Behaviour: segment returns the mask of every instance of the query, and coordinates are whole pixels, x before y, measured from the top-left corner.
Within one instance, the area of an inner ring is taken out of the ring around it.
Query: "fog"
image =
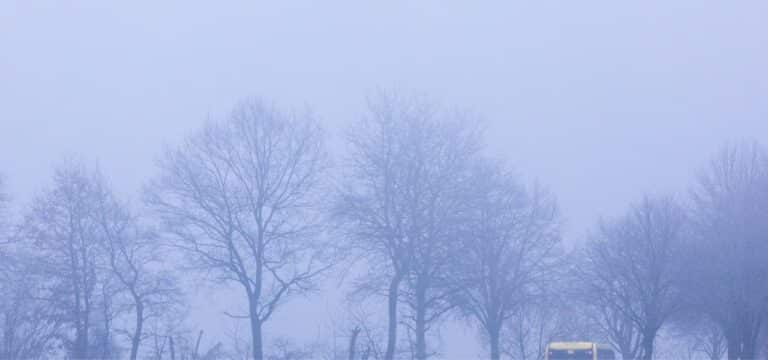
[[[161,165],[166,156],[199,134],[207,121],[226,121],[246,99],[261,99],[281,111],[303,114],[307,108],[323,130],[330,171],[321,178],[339,186],[354,151],[348,135],[363,118],[372,118],[371,103],[408,107],[397,98],[417,99],[466,125],[483,123],[479,156],[503,160],[522,185],[542,184],[556,201],[562,252],[576,251],[600,236],[600,220],[614,221],[642,206],[644,197],[663,203],[668,195],[688,210],[700,176],[720,153],[758,143],[768,146],[768,22],[768,3],[753,0],[734,3],[695,1],[624,3],[593,2],[529,3],[434,1],[361,2],[357,1],[206,2],[202,1],[9,1],[0,2],[0,172],[4,181],[0,193],[9,194],[8,249],[0,248],[3,258],[33,234],[16,229],[28,227],[39,199],[54,187],[54,170],[74,161],[90,171],[97,168],[117,196],[142,213],[150,184],[168,175]],[[318,291],[290,297],[264,325],[264,347],[268,354],[277,338],[291,338],[297,346],[327,340],[331,321],[343,322],[354,279],[368,270],[371,259],[350,265],[353,274],[342,275],[338,266],[322,277]],[[204,330],[204,348],[220,341],[231,353],[233,323],[249,338],[248,321],[223,315],[247,312],[247,301],[236,283],[218,287],[204,274],[182,270],[189,331]],[[475,323],[452,312],[430,329],[428,346],[438,359],[488,358],[489,350]],[[346,218],[323,234],[341,244],[353,231],[339,230],[357,221]],[[386,296],[367,300],[380,326],[386,327]],[[157,221],[158,238],[173,239],[155,205],[146,206],[151,222]],[[175,270],[187,261],[177,254],[168,256],[161,267]],[[349,335],[341,333],[335,340],[345,359]],[[335,191],[326,191],[321,209],[336,203]],[[131,342],[119,341],[127,359]],[[598,335],[583,341],[610,342]],[[408,341],[402,328],[397,341]],[[768,289],[764,278],[755,287]],[[157,187],[158,199],[168,189]],[[662,329],[678,329],[668,321]]]

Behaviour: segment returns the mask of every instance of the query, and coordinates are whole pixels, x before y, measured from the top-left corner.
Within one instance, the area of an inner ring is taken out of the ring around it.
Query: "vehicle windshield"
[[[593,354],[592,350],[549,350],[548,358],[551,360],[593,360]]]

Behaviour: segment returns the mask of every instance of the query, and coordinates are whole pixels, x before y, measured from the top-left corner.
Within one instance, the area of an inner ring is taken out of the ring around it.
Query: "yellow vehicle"
[[[611,360],[615,359],[615,354],[611,347],[607,345],[600,344],[589,342],[552,342],[547,345],[545,356],[545,360]]]

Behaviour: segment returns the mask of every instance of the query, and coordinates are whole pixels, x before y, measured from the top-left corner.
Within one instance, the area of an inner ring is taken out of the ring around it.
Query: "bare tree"
[[[557,266],[561,222],[556,202],[552,196],[537,186],[528,189],[517,181],[517,177],[497,163],[487,162],[476,165],[469,199],[465,201],[472,206],[460,257],[454,258],[454,264],[460,264],[457,279],[461,289],[456,298],[464,313],[475,320],[488,339],[491,359],[498,360],[501,355],[500,345],[505,324],[520,311],[522,306],[540,293],[545,281],[552,278]]]
[[[140,340],[145,337],[142,326],[145,320],[176,300],[172,279],[166,276],[160,266],[162,259],[155,240],[142,231],[135,218],[116,199],[98,171],[89,171],[82,163],[70,162],[57,169],[54,179],[54,188],[37,198],[23,224],[21,234],[28,240],[23,247],[27,254],[27,267],[42,281],[34,285],[42,288],[35,299],[57,309],[59,313],[51,313],[49,324],[64,322],[71,325],[74,331],[74,339],[64,341],[72,357],[78,359],[115,357],[120,349],[113,334],[122,331],[114,325],[125,322],[117,317],[127,313],[134,313],[134,328],[130,331],[131,359],[137,358]]]
[[[695,350],[704,354],[708,360],[720,360],[726,355],[727,349],[727,341],[723,333],[718,324],[716,324],[706,319],[699,324],[699,328],[692,331],[693,342]]]
[[[130,314],[133,319],[133,329],[126,331],[130,342],[130,360],[138,359],[140,344],[148,335],[145,329],[145,323],[151,317],[158,316],[180,301],[180,296],[175,279],[168,271],[163,269],[163,262],[167,257],[155,233],[140,223],[140,219],[129,211],[128,206],[117,200],[111,190],[103,182],[97,185],[96,209],[97,221],[103,236],[100,244],[103,248],[106,266],[109,270],[115,283],[114,289],[105,298],[117,302],[118,312]]]
[[[762,146],[751,141],[723,147],[699,174],[698,180],[692,191],[693,213],[695,235],[689,247],[689,258],[686,282],[691,304],[719,324],[728,342],[728,359],[755,359],[759,332],[764,324],[768,310],[768,287],[762,285],[768,277],[768,266],[764,254],[768,253],[768,156]]]
[[[387,342],[384,359],[390,360],[394,358],[397,339],[398,306],[401,283],[408,273],[410,266],[406,231],[407,221],[404,201],[399,189],[405,186],[402,172],[399,165],[402,161],[403,151],[399,142],[404,131],[401,124],[406,119],[418,116],[418,109],[390,104],[384,100],[383,104],[369,103],[369,116],[359,123],[347,137],[352,150],[347,165],[348,171],[341,186],[338,203],[334,210],[336,216],[346,227],[352,246],[365,256],[369,267],[374,270],[365,282],[369,285],[371,279],[381,280],[387,283],[386,288],[388,321]]]
[[[248,303],[248,314],[243,316],[250,320],[254,359],[263,359],[262,326],[291,294],[311,290],[314,278],[329,266],[323,262],[318,219],[316,209],[318,192],[326,163],[321,129],[309,114],[284,113],[258,100],[242,102],[225,121],[210,122],[200,131],[191,137],[179,149],[167,151],[159,163],[161,175],[148,185],[146,199],[163,221],[166,229],[176,237],[175,246],[185,251],[196,268],[241,286]]]
[[[64,335],[65,323],[65,316],[51,299],[51,289],[44,275],[34,269],[36,262],[32,256],[20,250],[15,250],[9,253],[0,254],[0,323],[0,359],[42,359],[56,356],[56,349],[61,343],[57,340]]]
[[[417,149],[417,154],[422,151],[424,158],[416,160],[416,182],[412,192],[408,193],[407,200],[412,206],[410,216],[412,226],[409,230],[409,242],[410,271],[401,297],[407,308],[404,324],[413,334],[415,339],[414,348],[415,358],[422,360],[430,356],[427,344],[427,335],[444,316],[456,306],[455,297],[466,285],[456,281],[457,259],[464,255],[461,241],[468,221],[467,196],[473,192],[469,170],[476,148],[475,140],[456,123],[444,123],[445,128],[436,127],[430,139],[433,143],[419,140],[427,149]]]
[[[598,330],[611,346],[619,352],[623,359],[639,359],[642,351],[642,343],[643,339],[641,331],[638,330],[635,324],[632,320],[622,309],[620,305],[615,300],[612,295],[607,292],[597,291],[594,288],[590,287],[577,292],[583,302],[591,325]]]
[[[81,163],[69,162],[55,170],[53,188],[37,197],[23,223],[23,232],[35,256],[35,269],[43,273],[50,280],[46,284],[49,288],[47,301],[55,303],[64,312],[66,320],[74,329],[74,337],[65,343],[73,358],[82,359],[104,355],[95,350],[101,345],[94,333],[99,326],[96,317],[100,307],[99,287],[102,283],[104,273],[99,271],[101,234],[96,221],[96,211],[97,185],[100,180],[98,174],[88,171]]]
[[[642,335],[630,317],[620,307],[621,302],[617,302],[613,294],[602,287],[584,286],[584,282],[589,285],[591,281],[583,281],[592,277],[590,266],[584,267],[585,261],[584,249],[577,249],[571,254],[570,263],[574,266],[571,275],[565,278],[572,285],[567,288],[567,292],[572,299],[574,304],[582,308],[587,322],[587,326],[596,332],[593,337],[598,336],[620,353],[623,359],[639,359],[642,349]]]
[[[606,301],[608,311],[619,313],[609,314],[612,318],[619,314],[618,321],[630,320],[635,329],[625,331],[638,331],[641,336],[641,358],[648,359],[653,358],[654,342],[659,329],[680,307],[682,303],[676,278],[682,270],[680,256],[686,221],[683,209],[669,198],[645,198],[640,204],[634,205],[626,215],[615,220],[603,222],[587,247],[582,272],[586,292],[594,294],[600,299]],[[628,324],[619,322],[619,329]]]
[[[373,270],[371,278],[385,283],[387,301],[388,325],[387,344],[384,359],[393,359],[396,351],[399,301],[403,300],[410,310],[408,324],[413,327],[416,339],[416,358],[423,359],[427,357],[426,336],[430,323],[440,318],[451,305],[448,294],[456,290],[444,279],[456,239],[454,220],[460,215],[459,200],[470,160],[478,150],[477,132],[462,121],[465,117],[458,113],[445,112],[422,99],[399,97],[395,95],[381,94],[369,102],[368,115],[354,126],[348,137],[351,154],[335,211],[338,220],[345,225],[353,247],[366,255],[366,262]],[[403,281],[408,286],[403,293]]]
[[[51,286],[53,282],[43,273],[37,270],[40,259],[30,252],[27,244],[17,241],[19,237],[13,236],[11,228],[12,224],[8,210],[9,198],[3,190],[3,178],[0,176],[0,359],[41,359],[56,355],[56,348],[61,344],[59,340],[64,334],[66,317],[53,299],[60,294],[56,286]]]

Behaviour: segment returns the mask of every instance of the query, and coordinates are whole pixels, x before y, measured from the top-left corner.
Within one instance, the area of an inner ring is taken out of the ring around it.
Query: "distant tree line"
[[[574,249],[563,246],[564,217],[553,194],[539,183],[528,183],[502,160],[487,154],[482,127],[471,113],[440,106],[423,97],[381,93],[369,98],[365,114],[345,128],[344,152],[334,160],[327,150],[325,131],[310,111],[284,110],[261,99],[249,99],[238,104],[227,118],[209,122],[178,145],[162,151],[154,175],[135,199],[119,198],[98,168],[77,160],[64,161],[54,170],[50,185],[19,211],[10,211],[11,200],[0,181],[0,359],[320,359],[374,360],[446,358],[437,341],[440,328],[450,319],[475,328],[490,359],[543,359],[547,342],[583,340],[609,343],[623,359],[758,359],[768,351],[768,152],[758,142],[744,141],[725,145],[702,165],[687,194],[647,194],[621,213],[601,220]],[[328,339],[304,346],[268,334],[264,327],[290,298],[315,292],[323,280],[349,274],[348,313],[335,325],[345,345],[330,348]],[[248,323],[247,337],[202,348],[203,330],[189,327],[185,280],[204,279],[236,287],[246,306],[221,315]],[[658,346],[666,339],[680,340],[666,352]]]

